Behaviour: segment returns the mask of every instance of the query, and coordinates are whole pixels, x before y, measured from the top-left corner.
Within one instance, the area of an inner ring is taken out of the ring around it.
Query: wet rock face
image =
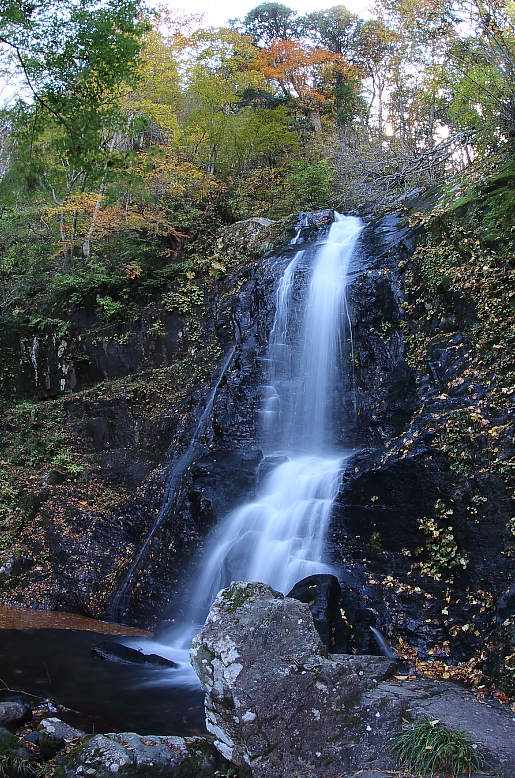
[[[336,576],[327,574],[316,574],[299,581],[286,596],[298,600],[309,605],[313,621],[322,642],[331,654],[383,654],[375,640],[371,639],[372,632],[370,628],[376,626],[377,616],[361,600],[356,587],[344,581],[341,586]]]
[[[338,650],[336,642],[336,633],[340,634],[345,626],[340,612],[341,590],[337,577],[327,574],[321,574],[308,577],[298,582],[286,596],[298,600],[309,605],[315,626],[323,644],[331,653],[350,653],[343,649]]]
[[[415,376],[406,361],[406,351],[402,327],[404,295],[398,265],[409,256],[414,247],[413,235],[397,216],[387,216],[380,220],[366,224],[353,256],[348,294],[353,340],[353,352],[350,356],[351,390],[347,399],[347,411],[343,421],[350,446],[382,446],[390,439],[401,432],[417,406]]]
[[[338,564],[339,576],[351,575],[360,598],[377,616],[376,626],[395,643],[399,637],[417,649],[420,659],[430,656],[457,661],[469,659],[495,625],[494,601],[512,586],[507,525],[513,510],[509,492],[499,475],[479,464],[481,452],[463,450],[464,462],[458,460],[444,426],[462,413],[484,415],[489,388],[481,385],[470,369],[472,352],[466,331],[474,312],[456,297],[439,307],[431,321],[431,337],[422,363],[414,369],[413,352],[421,326],[416,319],[417,312],[406,314],[410,292],[405,278],[414,244],[414,235],[395,214],[369,224],[364,230],[353,263],[354,276],[349,289],[354,340],[354,394],[344,419],[352,442],[363,447],[349,462],[335,506],[329,540],[333,559]],[[503,417],[491,422],[500,428],[511,421]],[[451,434],[466,436],[466,428]],[[407,334],[412,350],[408,360]],[[443,307],[451,313],[438,314]]]
[[[211,609],[203,631],[194,639],[190,657],[206,693],[206,726],[216,738],[215,745],[225,757],[256,778],[275,778],[300,775],[304,769],[311,775],[320,776],[325,773],[342,772],[371,754],[384,738],[377,726],[372,727],[351,710],[365,691],[372,689],[394,669],[395,664],[379,657],[337,656],[330,658],[317,633],[307,604],[287,598],[264,584],[235,583],[230,588],[221,591]],[[344,721],[350,716],[355,730],[348,728]],[[397,713],[392,705],[392,716],[396,719]]]
[[[44,332],[10,331],[2,334],[3,357],[0,368],[7,366],[11,360],[18,364],[16,374],[8,374],[1,388],[7,398],[25,399],[35,397],[39,399],[57,398],[66,390],[80,391],[101,381],[116,379],[145,370],[168,366],[186,352],[189,346],[184,318],[175,312],[169,313],[161,309],[145,313],[138,323],[103,325],[91,301],[91,306],[69,314],[64,336],[49,323]],[[160,334],[151,334],[156,314],[159,318]]]

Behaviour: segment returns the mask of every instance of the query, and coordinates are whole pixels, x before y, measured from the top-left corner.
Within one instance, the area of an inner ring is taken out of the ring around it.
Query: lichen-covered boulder
[[[360,769],[365,761],[380,753],[383,764],[393,763],[387,753],[392,718],[398,725],[400,708],[395,705],[367,711],[359,702],[363,694],[373,689],[395,669],[395,663],[381,657],[372,656],[328,655],[314,626],[308,604],[287,598],[264,584],[238,582],[218,594],[202,631],[193,641],[190,657],[206,694],[206,726],[215,737],[215,746],[245,774],[258,778],[294,778],[307,775],[311,777]]]
[[[42,720],[38,728],[38,740],[42,756],[46,759],[51,759],[67,744],[77,739],[82,740],[86,737],[86,733],[71,726],[54,717],[50,717]]]
[[[227,769],[227,764],[209,741],[200,737],[184,738],[172,736],[143,736],[133,733],[108,734],[90,737],[66,755],[56,760],[64,778],[77,778],[84,775],[90,778],[112,778],[113,774],[120,778],[200,778],[211,778],[216,770]]]
[[[259,217],[254,217],[235,223],[220,230],[215,249],[218,255],[223,256],[233,263],[253,255],[259,256],[273,246],[271,239],[271,229],[274,224],[272,220]]]

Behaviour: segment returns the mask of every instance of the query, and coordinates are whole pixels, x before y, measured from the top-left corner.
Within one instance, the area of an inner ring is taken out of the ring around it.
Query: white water
[[[287,267],[277,289],[276,315],[269,342],[270,384],[264,388],[263,418],[265,442],[274,445],[276,453],[288,453],[288,459],[275,467],[264,480],[257,500],[235,510],[224,519],[212,535],[197,569],[201,572],[190,584],[190,605],[182,626],[178,625],[167,636],[168,647],[165,653],[180,663],[183,669],[175,678],[175,682],[194,682],[193,676],[186,671],[187,652],[192,635],[200,628],[218,591],[236,580],[261,581],[286,594],[296,582],[311,574],[332,571],[324,559],[324,546],[333,501],[338,491],[340,475],[346,454],[332,450],[333,395],[343,334],[348,321],[345,296],[346,280],[350,259],[362,225],[357,218],[337,216],[326,242],[317,252],[305,303],[304,321],[300,329],[294,324],[292,303],[295,287],[295,274],[305,252],[299,251]]]
[[[192,605],[198,620],[202,620],[219,590],[234,581],[261,581],[286,594],[299,580],[319,572],[329,572],[329,567],[322,562],[326,528],[333,500],[337,493],[341,466],[339,458],[330,459],[302,456],[278,465],[267,478],[259,499],[233,511],[221,524],[211,539],[201,566],[201,574],[196,584]]]

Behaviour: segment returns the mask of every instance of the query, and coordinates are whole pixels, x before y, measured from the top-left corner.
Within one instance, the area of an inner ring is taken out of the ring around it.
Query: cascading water
[[[333,393],[337,380],[337,367],[347,317],[345,287],[350,258],[362,226],[358,218],[336,215],[326,242],[318,249],[304,306],[305,312],[302,328],[296,326],[293,300],[296,272],[303,261],[304,251],[299,251],[288,265],[278,286],[275,319],[269,342],[269,383],[264,389],[265,398],[262,411],[264,431],[263,447],[283,459],[264,480],[258,499],[233,511],[214,531],[198,568],[201,572],[190,584],[190,606],[182,628],[177,625],[166,636],[169,647],[167,654],[177,660],[185,659],[192,635],[200,628],[218,591],[235,580],[262,581],[286,594],[296,582],[309,575],[331,570],[324,560],[324,544],[332,503],[337,493],[345,454],[335,452],[333,441]]]

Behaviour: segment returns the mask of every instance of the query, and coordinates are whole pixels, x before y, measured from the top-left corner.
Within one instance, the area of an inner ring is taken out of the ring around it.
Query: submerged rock
[[[91,650],[93,656],[101,659],[110,661],[121,664],[130,664],[142,666],[177,668],[177,663],[155,654],[143,654],[142,652],[119,643],[107,641],[102,641]]]

